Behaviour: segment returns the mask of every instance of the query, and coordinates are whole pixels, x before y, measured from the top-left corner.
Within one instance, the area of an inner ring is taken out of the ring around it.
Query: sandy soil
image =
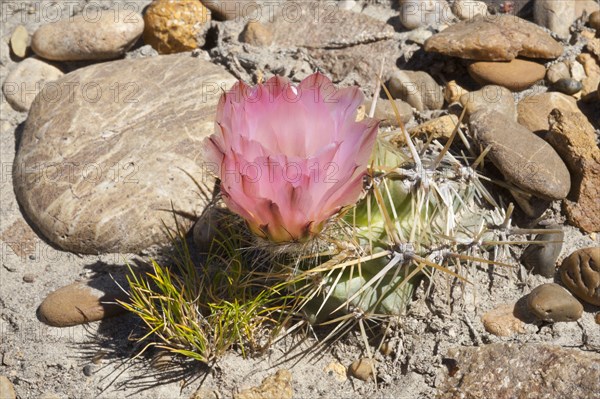
[[[45,326],[36,318],[36,309],[48,293],[73,281],[108,273],[122,274],[125,262],[146,259],[144,255],[123,255],[83,256],[57,251],[36,235],[26,223],[14,196],[11,173],[15,150],[15,139],[27,114],[13,111],[3,98],[0,107],[0,153],[1,161],[0,208],[1,261],[0,274],[0,374],[11,379],[20,398],[85,398],[92,397],[115,398],[187,398],[199,389],[203,397],[229,397],[238,390],[259,384],[263,378],[282,368],[290,369],[293,377],[294,398],[432,398],[447,372],[442,360],[449,347],[470,346],[502,341],[513,342],[550,343],[600,352],[600,328],[594,321],[595,308],[587,305],[583,317],[576,323],[559,323],[552,325],[529,324],[527,333],[508,338],[496,337],[486,332],[480,320],[482,314],[502,303],[514,303],[534,287],[551,279],[530,275],[516,262],[520,250],[508,253],[516,268],[482,267],[462,271],[474,285],[465,285],[446,276],[439,276],[432,287],[425,283],[420,287],[406,317],[400,319],[392,341],[395,349],[391,356],[377,355],[378,384],[346,378],[343,382],[323,370],[333,361],[346,365],[365,355],[356,336],[348,336],[315,357],[307,356],[284,362],[285,353],[304,337],[296,336],[278,344],[265,354],[251,359],[243,359],[239,353],[227,354],[212,371],[176,362],[166,368],[150,364],[152,356],[131,359],[141,349],[129,339],[131,333],[139,333],[139,320],[127,315],[84,326],[57,328]],[[19,15],[8,15],[6,5],[49,4],[30,1],[1,3],[3,10],[0,40],[6,42],[15,26],[23,22],[31,33],[43,22],[35,11],[22,22]],[[559,261],[575,249],[600,244],[571,226],[565,226],[565,241]],[[14,65],[3,42],[1,50],[0,84]],[[295,351],[308,348],[315,341],[309,336]],[[564,222],[555,203],[554,219],[559,223]]]

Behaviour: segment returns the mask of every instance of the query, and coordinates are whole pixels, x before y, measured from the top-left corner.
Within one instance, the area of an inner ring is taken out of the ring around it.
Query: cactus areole
[[[318,72],[309,76],[296,86],[284,78],[276,76],[261,84],[251,87],[242,82],[237,83],[221,97],[217,111],[214,134],[206,139],[206,159],[220,179],[220,189],[227,207],[246,221],[251,231],[258,236],[274,242],[304,242],[318,235],[330,219],[345,207],[355,204],[359,198],[363,187],[362,183],[377,134],[378,121],[368,118],[356,122],[357,109],[365,100],[358,87],[336,88],[328,78]]]

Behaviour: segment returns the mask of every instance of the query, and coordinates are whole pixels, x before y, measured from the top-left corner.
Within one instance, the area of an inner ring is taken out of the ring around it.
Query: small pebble
[[[240,35],[240,41],[247,43],[251,45],[261,47],[265,47],[271,45],[273,41],[273,34],[271,30],[265,25],[257,21],[249,21]]]
[[[482,316],[481,320],[485,330],[494,335],[503,337],[507,337],[516,334],[521,334],[526,332],[523,321],[515,316],[516,304],[502,304],[487,312]]]
[[[588,19],[588,24],[594,29],[598,31],[600,30],[600,11],[593,11],[595,12],[591,13]]]
[[[458,102],[462,95],[468,94],[468,91],[461,86],[454,80],[447,83],[444,89],[444,96],[446,101],[450,104]]]
[[[581,82],[571,78],[561,78],[553,84],[552,88],[557,91],[561,92],[565,94],[572,95],[580,91],[583,87]]]
[[[96,321],[123,313],[125,309],[118,305],[111,303],[118,299],[125,300],[126,296],[108,276],[102,276],[88,282],[76,282],[58,289],[47,296],[39,307],[37,313],[40,320],[49,325],[57,327],[66,327]]]
[[[394,346],[391,341],[386,341],[381,345],[380,352],[382,355],[387,356],[391,355],[394,351]]]
[[[93,375],[95,371],[95,366],[92,364],[87,364],[87,365],[83,367],[83,371],[84,375],[89,377]]]
[[[426,137],[428,139],[431,137],[438,140],[447,141],[458,123],[458,117],[450,114],[451,115],[444,115],[440,117],[432,119],[409,130],[409,134],[412,136]]]
[[[568,65],[563,62],[559,62],[550,66],[546,72],[546,79],[549,83],[554,84],[560,79],[565,78],[569,78],[571,77]]]
[[[393,98],[405,101],[419,111],[441,109],[444,102],[443,90],[429,74],[423,71],[398,70],[394,71],[388,82],[387,86]]]
[[[23,281],[27,283],[33,283],[35,280],[35,275],[31,273],[26,273],[28,274],[23,275]]]
[[[347,371],[345,366],[337,361],[333,361],[324,368],[324,372],[333,377],[339,382],[345,382],[347,379]]]
[[[349,374],[354,377],[363,381],[367,381],[374,378],[374,372],[375,360],[368,358],[363,358],[354,361],[350,366],[348,370]]]
[[[555,274],[555,264],[562,248],[564,233],[561,229],[560,233],[540,234],[536,235],[533,241],[544,241],[547,243],[539,244],[530,244],[525,250],[521,258],[522,262],[535,274],[550,278]],[[560,226],[552,226],[548,229],[556,229],[560,230]]]
[[[13,32],[10,39],[11,47],[15,55],[23,59],[26,55],[28,44],[28,33],[26,28],[22,25],[18,25]]]
[[[124,54],[128,49],[132,47],[142,33],[144,26],[143,17],[133,12],[120,12],[116,10],[112,12],[102,12],[98,19],[87,18],[83,14],[41,26],[33,35],[31,45],[34,52],[40,56],[49,60],[64,61],[103,60],[118,58]]]
[[[512,91],[521,91],[530,87],[538,81],[544,78],[546,71],[545,67],[541,64],[531,61],[519,59],[515,59],[508,62],[490,62],[480,61],[472,63],[468,67],[468,71],[473,79],[482,85],[497,85],[505,87]]]
[[[8,75],[2,86],[2,90],[8,103],[17,111],[26,112],[29,110],[33,102],[36,97],[48,83],[55,81],[64,75],[59,69],[41,60],[34,57],[30,57],[20,62],[16,66]]]
[[[527,298],[527,304],[530,311],[539,319],[549,322],[566,322],[575,321],[582,317],[583,309],[582,304],[569,293],[566,289],[559,285],[554,283],[549,283],[540,285],[531,291]]]
[[[232,395],[234,399],[252,399],[267,398],[288,399],[292,399],[293,395],[292,380],[292,375],[290,371],[285,369],[279,369],[276,373],[265,378],[262,382],[260,386],[245,389],[236,394]]]
[[[571,292],[581,299],[593,305],[600,306],[600,247],[591,247],[577,250],[563,260],[560,269],[561,278],[563,282]]]
[[[200,1],[190,1],[156,0],[149,5],[144,15],[144,23],[143,38],[145,43],[149,44],[161,54],[169,54],[190,51],[205,44],[204,35],[210,23],[211,13]]]

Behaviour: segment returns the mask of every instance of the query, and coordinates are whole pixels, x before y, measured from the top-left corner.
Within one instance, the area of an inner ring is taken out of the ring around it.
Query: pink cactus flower
[[[206,139],[207,160],[221,181],[220,187],[226,206],[245,219],[252,233],[275,242],[304,242],[314,237],[322,231],[329,219],[345,207],[354,204],[359,198],[363,186],[362,182],[377,134],[378,121],[368,118],[356,122],[357,109],[363,102],[363,96],[357,86],[337,90],[328,78],[318,72],[304,79],[298,86],[292,85],[287,79],[275,76],[265,83],[251,87],[239,81],[231,90],[223,94],[218,105],[214,134]]]

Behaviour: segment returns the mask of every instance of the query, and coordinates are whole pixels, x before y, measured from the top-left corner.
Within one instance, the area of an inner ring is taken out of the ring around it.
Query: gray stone
[[[80,15],[42,26],[33,34],[31,46],[34,52],[43,58],[60,61],[103,60],[117,58],[123,55],[137,40],[143,32],[144,24],[142,17],[138,14],[130,12],[124,12],[117,10],[98,10],[98,17],[91,18],[85,15]]]
[[[5,80],[2,87],[5,97],[9,103],[16,111],[27,112],[31,106],[35,98],[49,82],[53,82],[64,75],[62,71],[55,67],[41,60],[32,57],[24,60],[15,66],[15,67],[9,74]]]
[[[482,150],[490,145],[490,150],[486,156],[500,171],[508,182],[533,195],[546,199],[564,199],[570,191],[570,175],[566,166],[554,149],[546,142],[505,115],[491,111],[481,110],[470,116],[470,125],[476,142]]]
[[[574,94],[582,90],[583,86],[581,82],[575,79],[571,78],[561,78],[553,84],[552,89],[556,90],[565,94],[570,95]]]
[[[123,313],[126,309],[114,303],[117,299],[126,300],[127,296],[107,274],[86,282],[76,282],[63,287],[49,294],[40,305],[37,312],[38,318],[46,324],[57,327],[66,327],[100,320]]]
[[[376,105],[374,117],[381,121],[380,126],[393,126],[398,127],[399,125],[391,103],[388,99],[378,99]],[[401,100],[393,100],[400,115],[400,118],[404,124],[408,123],[412,119],[413,113],[412,107],[407,103]],[[365,103],[366,112],[368,112],[370,108],[370,101]]]
[[[593,305],[600,306],[600,247],[591,247],[577,250],[563,260],[560,269],[561,278],[564,284],[579,298]]]
[[[405,101],[415,108],[420,111],[441,109],[443,105],[444,101],[443,89],[430,75],[423,71],[407,71],[395,70],[387,84],[392,97]]]
[[[428,39],[425,43],[425,50],[467,59],[491,61],[508,61],[520,56],[534,58],[554,59],[560,56],[564,48],[539,26],[512,15],[498,15],[486,17],[477,14],[473,19],[457,23]]]
[[[466,347],[452,348],[447,351],[445,358],[452,361],[454,365],[446,376],[445,381],[438,389],[440,399],[452,399],[461,398],[478,399],[501,398],[555,398],[588,399],[597,397],[600,378],[600,354],[589,351],[585,351],[546,344],[495,343],[476,347]]]
[[[566,289],[555,283],[549,283],[540,285],[531,291],[527,297],[527,304],[530,311],[539,319],[549,322],[569,322],[578,320],[582,316],[583,310],[582,304],[569,293]]]
[[[534,241],[546,242],[537,244],[530,244],[523,253],[521,260],[532,272],[549,278],[553,276],[556,270],[556,261],[561,251],[565,232],[561,231],[557,233],[551,233],[539,234],[535,236]],[[556,225],[548,227],[551,229],[556,229],[560,230],[560,226]]]
[[[191,220],[202,212],[207,200],[200,195],[192,177],[210,194],[213,183],[209,167],[202,162],[203,139],[213,132],[216,107],[219,96],[233,85],[235,79],[221,67],[186,54],[117,61],[95,65],[77,70],[60,79],[53,91],[43,90],[33,103],[18,147],[13,175],[16,196],[25,214],[47,239],[62,249],[82,253],[137,252],[156,244],[169,243],[164,227],[175,228],[173,211]]]

